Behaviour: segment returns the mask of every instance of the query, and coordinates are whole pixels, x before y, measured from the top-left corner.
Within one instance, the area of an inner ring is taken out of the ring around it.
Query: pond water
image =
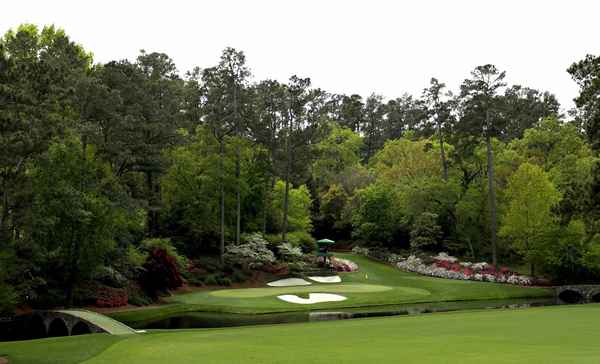
[[[190,312],[183,314],[176,314],[168,318],[132,323],[128,324],[135,329],[170,329],[227,327],[251,325],[307,322],[314,321],[347,319],[371,317],[424,314],[438,312],[445,312],[465,310],[492,309],[515,309],[566,304],[566,302],[553,298],[540,298],[538,299],[522,299],[441,302],[398,305],[389,305],[331,310],[304,311],[266,314],[244,314],[201,312]]]

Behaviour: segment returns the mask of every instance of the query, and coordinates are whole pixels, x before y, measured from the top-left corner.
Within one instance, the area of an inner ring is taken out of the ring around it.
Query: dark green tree
[[[74,136],[68,136],[62,141],[58,140],[51,144],[47,155],[34,164],[31,171],[35,196],[32,214],[32,238],[42,250],[44,270],[65,288],[66,303],[73,304],[74,288],[84,280],[90,279],[97,268],[104,264],[108,253],[115,248],[115,237],[122,229],[127,217],[125,211],[119,205],[120,194],[117,181],[109,166],[99,161],[90,149],[85,150],[79,139]]]

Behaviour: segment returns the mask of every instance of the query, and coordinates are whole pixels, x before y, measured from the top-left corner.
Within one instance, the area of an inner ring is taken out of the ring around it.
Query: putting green
[[[325,285],[320,285],[297,287],[258,288],[242,289],[229,289],[212,291],[210,295],[218,297],[239,298],[252,298],[274,296],[285,294],[320,293],[367,293],[388,291],[392,289],[391,286],[356,283],[351,283],[347,284]],[[431,293],[426,290],[417,288],[405,287],[392,287],[401,290],[407,295],[425,296]]]

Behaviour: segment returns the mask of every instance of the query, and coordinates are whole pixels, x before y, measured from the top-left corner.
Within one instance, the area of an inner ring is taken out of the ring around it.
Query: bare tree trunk
[[[287,242],[288,219],[289,207],[289,188],[291,169],[291,163],[292,151],[290,137],[291,139],[292,118],[290,109],[288,115],[287,131],[286,140],[286,152],[287,156],[285,178],[285,187],[284,200],[283,213],[282,236],[282,241]],[[291,101],[290,103],[290,108],[291,108]]]
[[[285,177],[285,191],[284,195],[283,216],[282,237],[282,241],[286,242],[287,240],[288,221],[289,205],[289,189],[291,169],[291,150],[289,140],[285,143],[287,144],[287,161]],[[289,139],[289,134],[287,138]]]
[[[438,131],[438,135],[440,146],[440,154],[443,171],[443,177],[444,181],[448,181],[448,164],[446,159],[445,152],[444,142],[441,123],[440,123],[438,119],[437,125]]]
[[[155,236],[155,226],[156,214],[155,210],[154,185],[153,177],[151,171],[146,171],[146,180],[148,192],[148,201],[147,226],[147,232],[149,237]]]
[[[239,144],[236,148],[236,170],[235,172],[237,184],[236,187],[236,244],[239,244],[240,240],[241,230],[241,202],[240,179],[240,155]]]
[[[269,182],[268,180],[265,184],[265,189],[263,202],[262,231],[263,235],[265,235],[267,230],[267,219],[268,211],[269,191]]]
[[[490,222],[492,254],[492,258],[494,267],[497,267],[497,245],[496,238],[497,222],[496,199],[494,179],[493,152],[489,127],[486,133],[487,163],[488,187],[488,194],[490,217]]]
[[[9,236],[8,232],[10,229],[8,225],[9,215],[10,214],[9,205],[8,189],[7,189],[5,183],[3,187],[3,192],[2,211],[0,215],[0,238],[3,242],[7,242]]]
[[[236,135],[239,138],[236,142],[236,164],[235,168],[236,188],[236,234],[235,236],[236,244],[239,244],[240,240],[241,230],[241,194],[240,187],[241,183],[240,179],[241,171],[240,164],[241,156],[239,143],[241,138],[240,123],[238,109],[236,89],[234,87],[233,94],[234,112]]]
[[[222,137],[219,141],[219,181],[220,203],[220,242],[219,246],[220,262],[222,266],[224,263],[225,227],[225,204],[224,181],[223,161],[224,159],[224,141]]]

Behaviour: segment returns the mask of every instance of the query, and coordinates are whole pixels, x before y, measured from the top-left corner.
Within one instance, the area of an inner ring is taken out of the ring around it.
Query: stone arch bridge
[[[127,326],[120,322],[98,313],[85,310],[36,310],[22,319],[18,326],[19,337],[26,338],[39,338],[61,336],[67,336],[94,333],[105,333],[117,335],[135,334],[137,331]]]
[[[571,285],[559,286],[555,287],[555,293],[558,298],[567,303],[577,303],[596,302],[600,302],[600,284],[589,284],[587,285]]]

